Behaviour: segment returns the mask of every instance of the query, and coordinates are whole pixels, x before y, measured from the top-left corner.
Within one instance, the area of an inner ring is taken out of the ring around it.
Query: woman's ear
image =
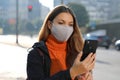
[[[51,29],[52,26],[51,21],[47,21],[49,22],[47,24],[49,29]]]

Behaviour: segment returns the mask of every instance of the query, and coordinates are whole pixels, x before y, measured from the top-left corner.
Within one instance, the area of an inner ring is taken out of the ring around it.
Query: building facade
[[[120,14],[120,8],[119,10],[120,6],[120,0],[54,0],[54,6],[61,4],[62,1],[64,4],[72,3],[71,2],[79,4],[83,4],[81,5],[85,6],[86,10],[87,10],[90,17],[90,21],[103,21],[107,20],[112,19],[112,17],[118,14]]]

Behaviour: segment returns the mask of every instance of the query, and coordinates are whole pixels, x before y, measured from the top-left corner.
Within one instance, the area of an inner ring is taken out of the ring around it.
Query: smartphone
[[[81,62],[82,61],[92,52],[92,53],[96,53],[96,50],[98,46],[98,41],[96,40],[85,40],[84,46],[83,49],[83,54],[81,58]]]

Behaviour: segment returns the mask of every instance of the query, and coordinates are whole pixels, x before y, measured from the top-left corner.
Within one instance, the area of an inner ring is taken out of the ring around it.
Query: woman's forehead
[[[61,20],[72,22],[73,22],[73,18],[71,14],[67,12],[63,12],[59,14],[55,17],[55,19],[53,20],[58,20],[56,21]]]

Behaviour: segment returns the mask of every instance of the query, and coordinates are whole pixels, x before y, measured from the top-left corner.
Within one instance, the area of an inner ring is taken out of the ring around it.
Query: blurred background
[[[27,49],[31,47],[33,43],[37,41],[37,38],[39,31],[46,16],[54,7],[60,4],[64,4],[68,6],[73,10],[75,14],[84,39],[97,39],[99,43],[99,47],[97,53],[97,58],[95,70],[94,72],[95,80],[119,80],[120,70],[118,67],[120,67],[120,58],[119,60],[120,54],[120,0],[6,0],[0,0],[0,80],[25,80],[26,76],[26,67]]]
[[[45,0],[47,1],[39,0],[10,0],[6,1],[4,0],[0,0],[0,35],[16,35],[16,43],[19,43],[19,35],[26,35],[31,37],[31,38],[38,34],[44,19],[48,12],[54,8],[56,6],[60,4],[64,4],[69,6],[74,12],[77,18],[77,20],[83,34],[85,34],[89,32],[100,30],[104,30],[105,35],[109,36],[111,40],[116,40],[120,38],[120,31],[119,33],[120,27],[119,28],[120,22],[120,0],[81,0]]]

